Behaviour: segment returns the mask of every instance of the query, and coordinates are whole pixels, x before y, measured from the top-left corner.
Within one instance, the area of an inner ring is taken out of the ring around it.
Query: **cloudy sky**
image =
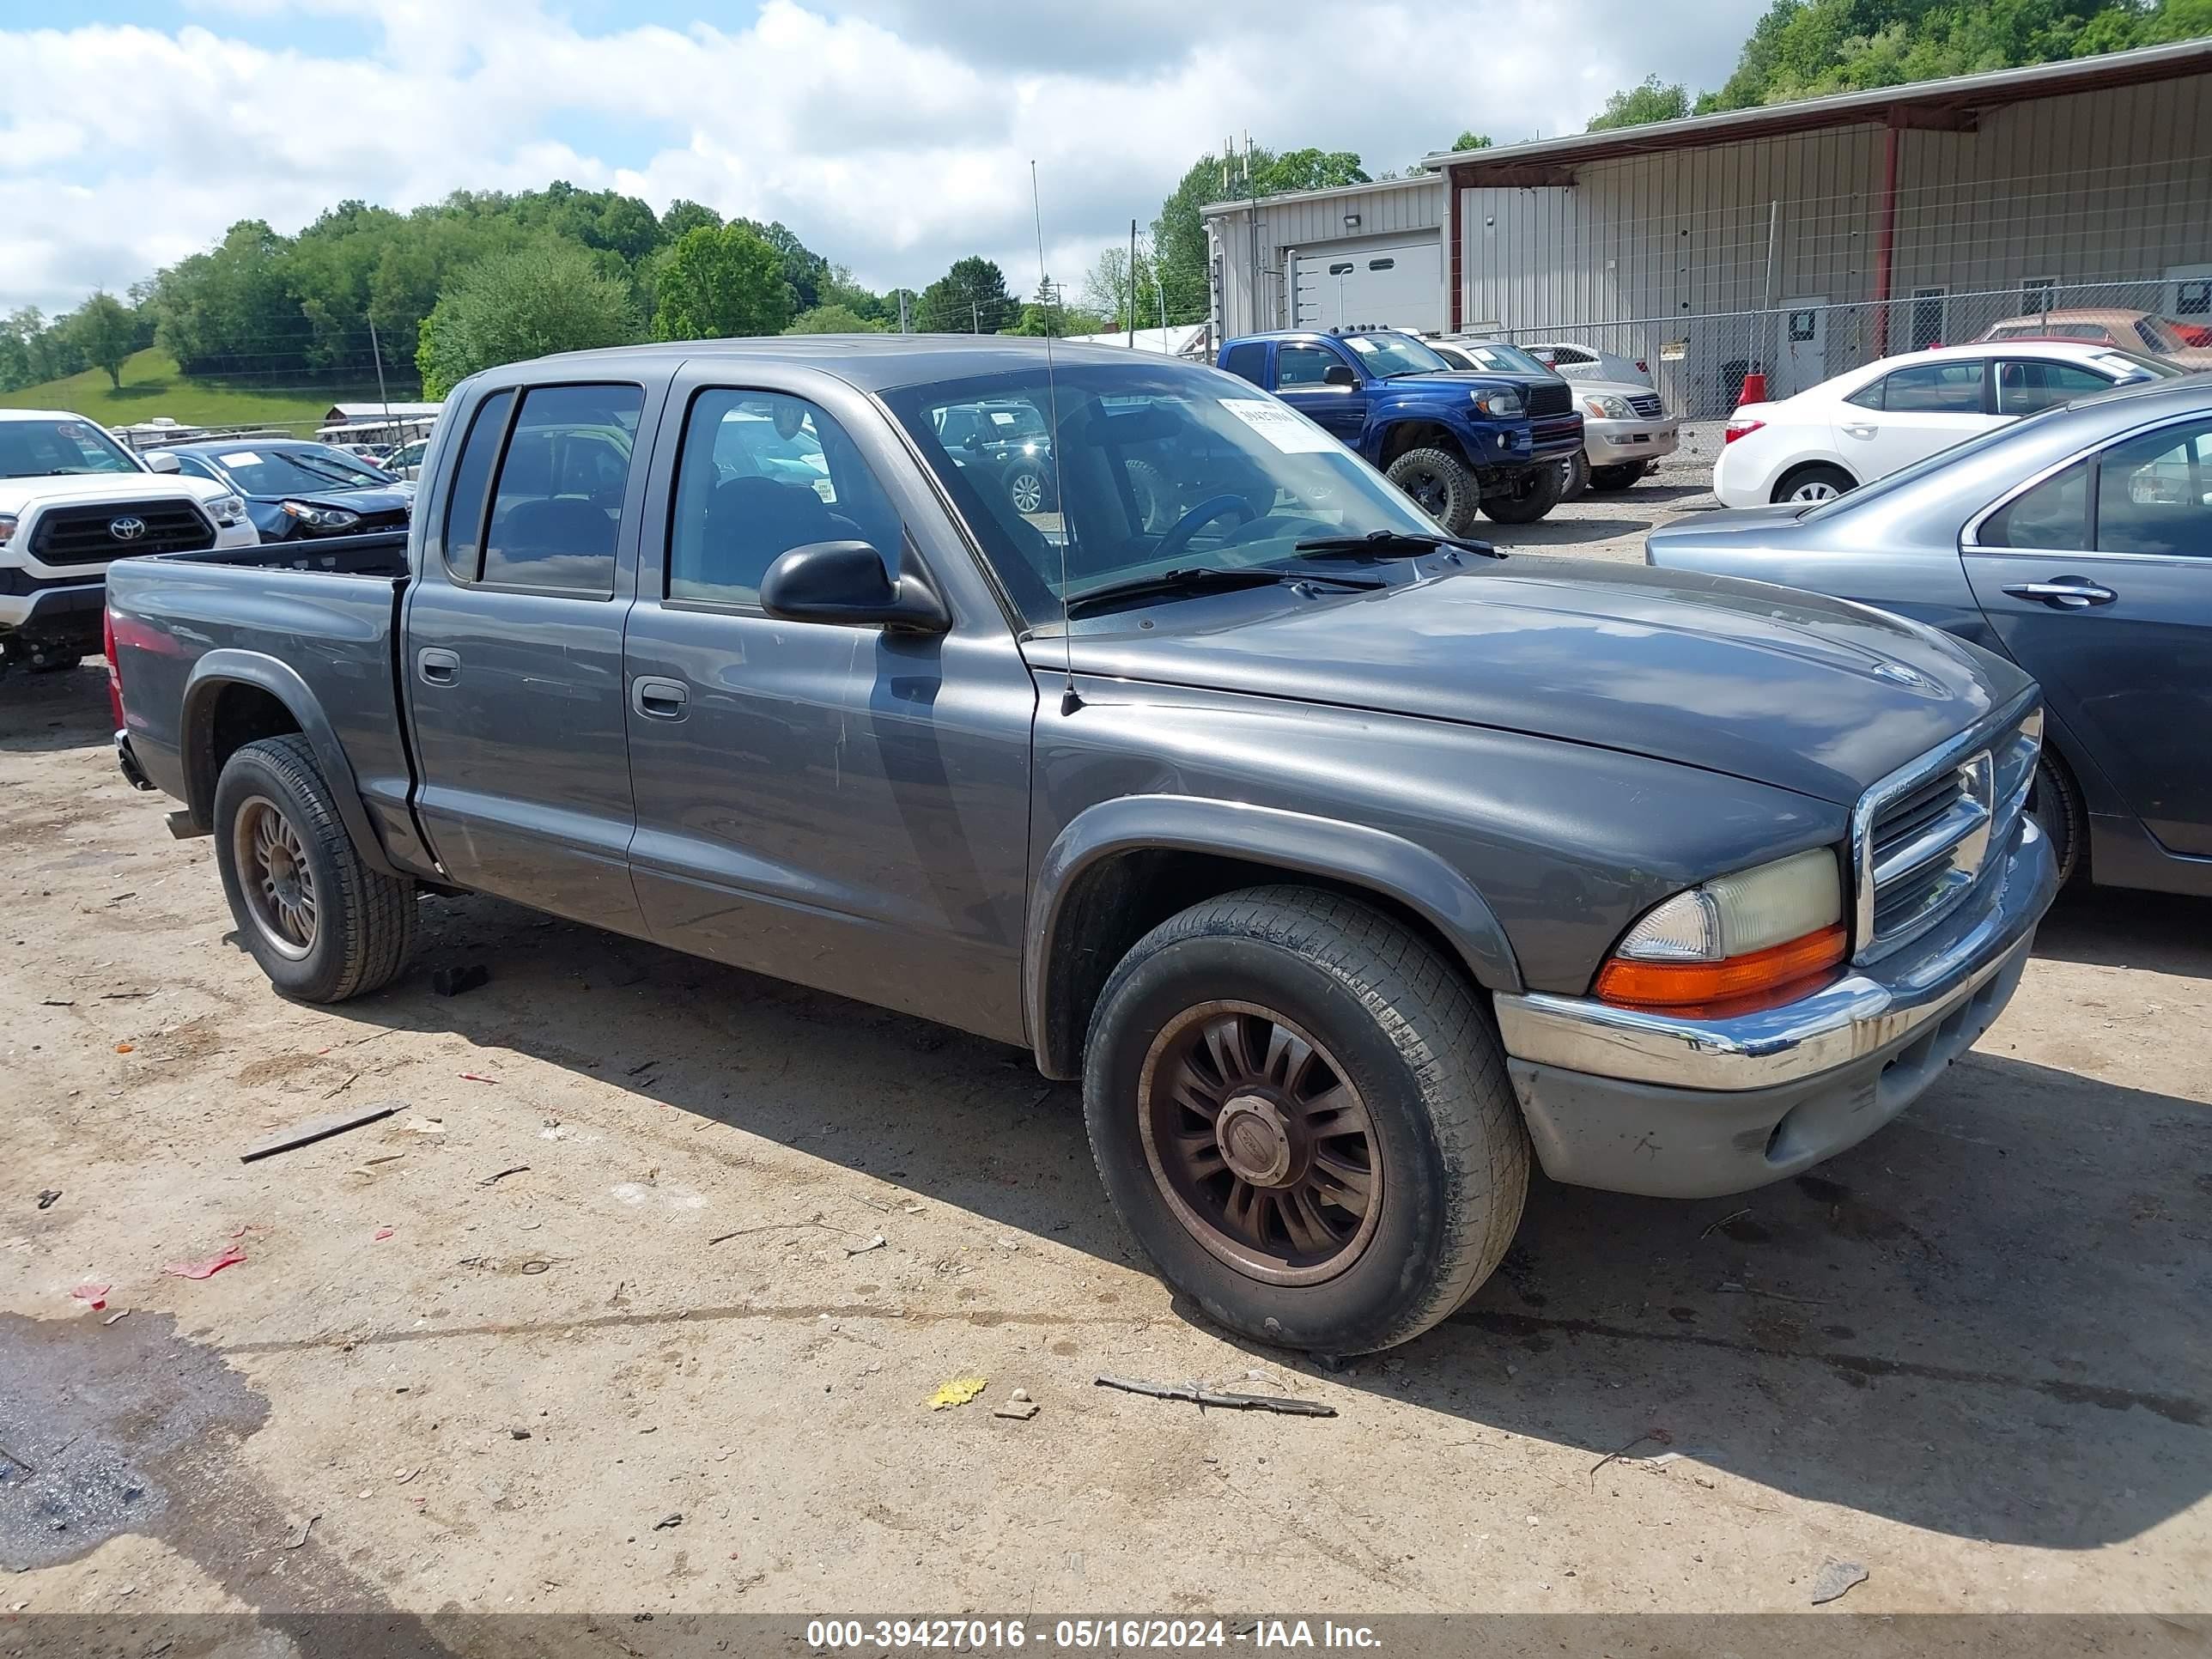
[[[876,286],[921,285],[969,252],[998,257],[1018,290],[1035,286],[1027,163],[1039,163],[1048,265],[1070,280],[1135,216],[1146,224],[1188,162],[1235,130],[1274,148],[1352,149],[1375,171],[1402,167],[1470,126],[1506,141],[1579,128],[1610,90],[1651,73],[1705,87],[1722,80],[1765,0],[1431,0],[1404,5],[1305,0],[776,0],[718,7],[662,0],[0,0],[0,307],[70,307],[95,284],[117,290],[256,216],[288,233],[347,197],[405,209],[461,188],[523,188],[558,178],[637,193],[659,209],[675,196],[791,227],[810,245]]]

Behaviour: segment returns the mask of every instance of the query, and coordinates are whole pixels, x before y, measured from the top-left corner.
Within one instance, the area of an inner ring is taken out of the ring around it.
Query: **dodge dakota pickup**
[[[1402,1342],[1451,1314],[1498,1265],[1517,1224],[1532,1158],[1560,1182],[1652,1194],[1717,1195],[1782,1178],[1854,1145],[1905,1109],[1996,1016],[2018,983],[2055,878],[2048,844],[2022,810],[2041,736],[2038,690],[2013,665],[1936,630],[1855,605],[1726,578],[1514,557],[1452,537],[1324,430],[1243,380],[1204,366],[1032,339],[872,337],[681,343],[556,356],[486,372],[457,388],[431,445],[407,534],[123,561],[107,585],[118,753],[126,776],[179,799],[173,832],[209,835],[239,933],[280,993],[324,1002],[375,991],[403,971],[422,891],[475,890],[1024,1046],[1047,1078],[1079,1080],[1095,1158],[1114,1206],[1166,1278],[1224,1325],[1261,1340],[1341,1355]],[[1027,503],[945,442],[948,410],[1020,408],[1050,439],[1057,495]],[[762,422],[820,459],[797,478],[763,462]]]

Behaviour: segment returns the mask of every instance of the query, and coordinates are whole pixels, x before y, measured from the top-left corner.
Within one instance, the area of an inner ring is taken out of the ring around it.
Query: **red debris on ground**
[[[228,1266],[244,1262],[246,1259],[246,1255],[234,1245],[227,1248],[219,1255],[200,1261],[170,1263],[161,1270],[172,1275],[194,1279],[205,1279]]]
[[[73,1298],[84,1303],[94,1311],[105,1309],[106,1297],[112,1286],[106,1285],[83,1284],[75,1288],[70,1294]]]
[[[395,1231],[391,1226],[377,1229],[374,1235],[374,1239],[380,1242],[392,1237]]]

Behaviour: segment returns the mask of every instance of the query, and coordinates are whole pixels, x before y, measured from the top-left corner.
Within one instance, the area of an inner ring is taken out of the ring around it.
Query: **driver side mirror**
[[[1324,371],[1323,384],[1333,387],[1355,387],[1358,383],[1358,376],[1350,366],[1339,363],[1328,366]]]
[[[143,458],[147,468],[155,473],[177,474],[181,472],[181,463],[174,453],[164,451],[153,451]]]
[[[940,635],[950,629],[951,619],[941,599],[918,571],[904,569],[896,581],[886,574],[882,556],[871,544],[855,539],[814,543],[787,550],[771,564],[760,583],[759,603],[769,616],[784,620],[844,625],[875,625],[898,631]]]

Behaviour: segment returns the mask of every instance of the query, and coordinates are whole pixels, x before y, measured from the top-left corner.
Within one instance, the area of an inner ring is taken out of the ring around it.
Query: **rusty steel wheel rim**
[[[313,878],[302,839],[279,807],[263,796],[246,801],[234,817],[232,848],[248,916],[264,941],[289,959],[302,959],[313,950],[317,935],[318,906]]]
[[[1158,1188],[1178,1220],[1208,1252],[1238,1272],[1265,1283],[1291,1285],[1317,1284],[1349,1270],[1372,1240],[1384,1201],[1380,1139],[1364,1101],[1330,1052],[1293,1022],[1273,1010],[1239,1001],[1212,1001],[1188,1008],[1165,1024],[1147,1054],[1139,1084],[1139,1122],[1146,1158]]]

